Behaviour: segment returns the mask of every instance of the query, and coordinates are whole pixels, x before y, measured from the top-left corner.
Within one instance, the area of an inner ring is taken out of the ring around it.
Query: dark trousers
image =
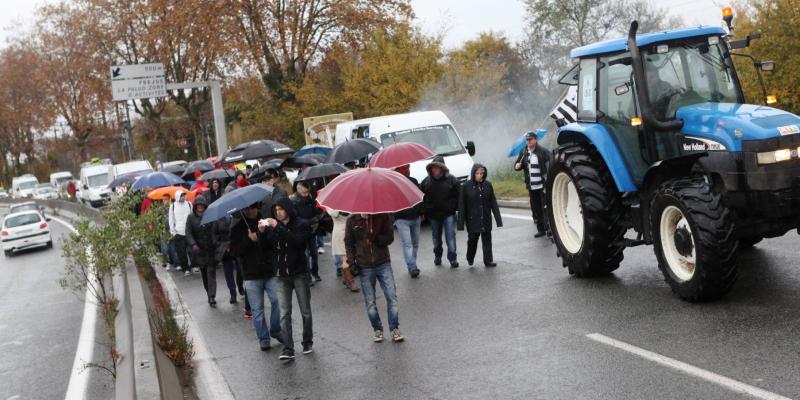
[[[179,266],[185,269],[189,266],[187,250],[187,243],[185,235],[175,235],[173,239],[174,240],[175,248],[177,255]]]
[[[200,266],[201,273],[203,284],[208,296],[212,298],[216,296],[217,283],[216,282],[216,275],[217,265],[213,261],[210,265],[206,266]]]
[[[310,278],[305,273],[288,277],[279,277],[277,283],[277,289],[281,319],[280,322],[285,347],[294,351],[294,344],[292,326],[292,293],[294,292],[296,296],[302,319],[302,344],[313,344],[312,316],[311,305]]]
[[[312,235],[307,241],[307,247],[306,251],[307,255],[307,260],[308,272],[314,277],[318,276],[318,250],[317,235]]]
[[[484,263],[488,263],[493,262],[491,231],[487,231],[483,232],[469,232],[468,236],[467,253],[466,257],[470,265],[474,260],[477,250],[478,241],[480,237],[482,247],[483,259]]]
[[[236,297],[237,289],[242,296],[245,292],[243,284],[243,279],[241,271],[237,267],[236,261],[232,259],[223,259],[223,267],[226,283],[232,298]]]
[[[533,219],[536,225],[537,231],[539,233],[544,233],[545,231],[544,211],[543,210],[544,204],[543,190],[529,190],[530,204]]]

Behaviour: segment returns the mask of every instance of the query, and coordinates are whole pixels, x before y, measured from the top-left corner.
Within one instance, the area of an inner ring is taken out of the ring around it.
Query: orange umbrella
[[[192,201],[194,200],[194,195],[183,187],[175,186],[169,186],[156,189],[150,192],[147,197],[153,200],[162,200],[165,196],[169,196],[171,199],[175,199],[177,191],[182,191],[187,193],[187,200]]]

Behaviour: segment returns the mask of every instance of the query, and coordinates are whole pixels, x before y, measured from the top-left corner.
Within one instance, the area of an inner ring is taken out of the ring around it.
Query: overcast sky
[[[449,48],[455,47],[465,41],[475,37],[479,32],[492,31],[505,33],[513,43],[522,38],[524,29],[524,6],[522,0],[412,0],[412,5],[420,24],[427,33],[436,34],[445,31],[445,46]],[[720,25],[720,4],[728,4],[723,0],[649,0],[667,9],[671,13],[682,16],[688,25]],[[39,5],[48,0],[0,0],[0,46],[4,46],[6,38],[10,35],[8,29],[16,24],[28,25],[32,23],[34,10]]]

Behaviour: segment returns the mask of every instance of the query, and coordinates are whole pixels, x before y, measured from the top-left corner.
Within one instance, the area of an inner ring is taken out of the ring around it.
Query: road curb
[[[505,208],[524,209],[529,209],[530,207],[529,201],[526,199],[498,199],[498,205]]]

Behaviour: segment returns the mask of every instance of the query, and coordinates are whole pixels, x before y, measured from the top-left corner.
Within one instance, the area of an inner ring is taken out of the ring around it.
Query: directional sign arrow
[[[120,74],[121,69],[118,67],[112,70],[112,78],[115,78],[119,76]]]

